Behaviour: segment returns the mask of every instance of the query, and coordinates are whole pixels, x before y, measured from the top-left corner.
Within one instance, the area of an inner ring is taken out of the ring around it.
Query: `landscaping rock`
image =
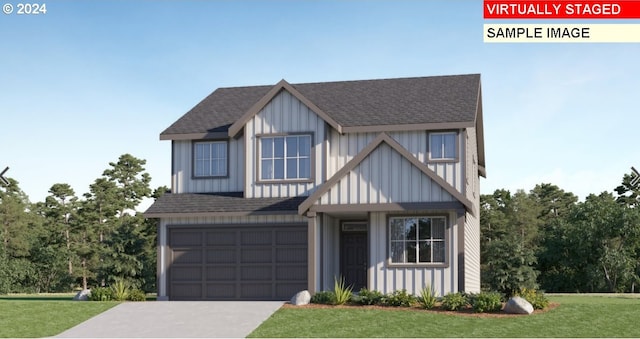
[[[291,299],[290,303],[293,305],[306,305],[310,303],[311,297],[311,296],[309,292],[310,291],[304,290],[303,291],[296,293]]]
[[[504,312],[511,314],[532,314],[534,310],[533,306],[525,299],[521,297],[516,296],[509,299],[504,308]]]
[[[91,292],[89,289],[85,289],[87,290],[83,290],[77,293],[73,298],[74,301],[87,301],[89,300],[89,296]]]

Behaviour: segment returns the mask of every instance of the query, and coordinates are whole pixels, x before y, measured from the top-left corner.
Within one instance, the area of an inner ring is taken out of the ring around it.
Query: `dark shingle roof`
[[[165,194],[159,198],[149,207],[145,213],[145,217],[151,218],[169,214],[193,214],[236,213],[259,214],[268,214],[276,212],[280,213],[285,212],[297,213],[298,206],[306,198],[305,196],[290,198],[254,198],[248,199],[243,197],[243,192],[230,192],[228,193],[199,193]]]
[[[295,84],[291,85],[343,127],[391,125],[402,125],[428,123],[474,122],[480,87],[480,74],[369,80]],[[274,86],[254,86],[250,87],[219,88],[161,133],[161,135],[220,132],[224,132],[268,92]]]

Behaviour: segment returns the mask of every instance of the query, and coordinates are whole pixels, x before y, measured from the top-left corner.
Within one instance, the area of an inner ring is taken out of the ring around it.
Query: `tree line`
[[[605,292],[635,292],[640,281],[640,231],[639,188],[631,184],[631,175],[625,175],[620,186],[616,187],[613,192],[603,192],[599,194],[591,194],[582,202],[573,194],[551,184],[538,184],[528,193],[522,190],[513,193],[500,188],[491,194],[481,195],[481,267],[483,287],[511,294],[521,288],[540,289],[550,292],[578,292],[582,293]]]
[[[115,162],[110,162],[108,168],[89,187],[89,192],[79,197],[67,183],[57,183],[52,185],[44,202],[31,203],[16,180],[9,178],[9,185],[0,188],[0,293],[68,292],[79,287],[84,289],[96,286],[106,286],[118,279],[125,281],[133,288],[153,293],[156,288],[156,220],[146,219],[134,210],[145,197],[158,197],[167,190],[165,186],[152,190],[149,185],[151,178],[144,168],[146,161],[125,153]]]

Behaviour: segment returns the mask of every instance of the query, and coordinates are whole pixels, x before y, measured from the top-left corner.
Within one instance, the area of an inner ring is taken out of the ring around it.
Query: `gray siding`
[[[173,168],[171,187],[173,193],[195,193],[218,192],[236,192],[243,191],[244,175],[244,143],[243,138],[229,140],[228,157],[229,155],[228,173],[228,177],[222,178],[193,178],[193,145],[191,140],[177,140],[172,142]]]
[[[370,266],[368,274],[370,288],[387,294],[396,290],[405,289],[410,293],[418,295],[423,287],[429,285],[441,296],[458,290],[458,269],[457,254],[458,250],[457,229],[455,213],[448,213],[447,244],[448,265],[444,267],[410,266],[394,267],[389,265],[388,259],[387,214],[380,212],[370,214]]]
[[[462,161],[452,162],[428,163],[428,131],[415,131],[393,132],[388,134],[393,138],[412,154],[421,162],[427,164],[429,168],[435,172],[447,182],[461,192],[463,192]],[[354,157],[370,142],[379,134],[377,133],[352,133],[340,135],[336,130],[329,131],[329,156],[327,168],[327,177],[329,178],[339,170],[349,161]],[[460,159],[464,159],[462,137],[463,133],[458,133],[458,151],[460,155]],[[388,175],[388,172],[382,172],[381,175]]]
[[[386,144],[382,144],[376,149],[357,166],[340,180],[319,199],[320,205],[383,203],[414,202],[447,202],[456,200],[450,194],[399,153]]]
[[[339,220],[326,214],[321,214],[318,218],[320,227],[321,239],[321,261],[322,273],[321,271],[319,290],[333,290],[334,286],[334,277],[338,277],[340,274],[340,227]]]
[[[245,159],[246,163],[245,197],[287,197],[308,195],[319,185],[324,181],[324,163],[323,150],[325,142],[325,122],[305,105],[296,98],[286,91],[282,91],[245,125],[245,137],[247,138]],[[256,162],[257,135],[284,133],[301,133],[308,132],[313,133],[312,168],[313,183],[258,183],[258,170]]]
[[[480,292],[481,284],[480,259],[480,227],[478,219],[467,212],[466,217],[464,235],[465,272],[464,281],[464,286],[465,292],[475,293]]]

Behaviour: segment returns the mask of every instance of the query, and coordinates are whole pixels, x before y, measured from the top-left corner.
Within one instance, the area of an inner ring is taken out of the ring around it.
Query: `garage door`
[[[307,289],[307,225],[294,226],[251,226],[192,228],[169,228],[170,257],[169,278],[169,300],[289,300],[296,292]]]

